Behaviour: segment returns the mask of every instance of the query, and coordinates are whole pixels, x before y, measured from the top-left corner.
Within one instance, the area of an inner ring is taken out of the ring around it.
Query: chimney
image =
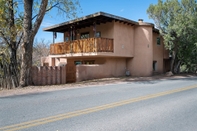
[[[143,22],[143,19],[138,19],[139,24],[140,23]]]

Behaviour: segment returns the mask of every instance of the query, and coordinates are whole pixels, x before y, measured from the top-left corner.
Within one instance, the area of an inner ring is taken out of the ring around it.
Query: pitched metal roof
[[[64,32],[70,30],[71,27],[74,27],[75,29],[79,29],[92,26],[94,23],[99,24],[108,22],[112,22],[113,20],[116,21],[122,22],[129,25],[138,25],[138,22],[133,21],[122,17],[117,16],[103,12],[97,12],[97,13],[85,16],[85,17],[78,18],[70,21],[59,24],[42,29],[45,31],[58,32]]]

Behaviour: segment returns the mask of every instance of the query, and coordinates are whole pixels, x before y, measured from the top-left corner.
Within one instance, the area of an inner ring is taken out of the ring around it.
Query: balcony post
[[[93,25],[94,37],[96,37],[96,22],[94,22]]]
[[[71,33],[70,31],[71,35],[71,39],[70,42],[71,40],[70,47],[70,53],[74,52],[73,51],[72,46],[73,37],[73,33],[72,26],[70,27],[71,29]]]

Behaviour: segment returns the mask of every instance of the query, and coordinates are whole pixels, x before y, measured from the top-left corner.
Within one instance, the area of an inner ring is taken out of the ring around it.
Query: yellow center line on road
[[[71,112],[57,115],[44,118],[39,119],[26,122],[21,123],[8,126],[2,127],[0,127],[0,130],[13,131],[24,129],[49,123],[65,119],[73,117],[78,116],[95,112],[107,109],[116,107],[121,106],[132,103],[141,101],[150,99],[167,95],[183,91],[195,88],[197,88],[197,85],[193,85],[191,86],[190,86],[182,88],[172,90],[158,93],[144,96],[139,97],[130,99],[117,102],[112,103],[99,106],[94,107],[81,110]]]

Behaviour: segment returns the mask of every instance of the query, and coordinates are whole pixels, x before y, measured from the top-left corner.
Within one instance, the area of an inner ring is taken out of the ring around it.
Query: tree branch
[[[46,9],[45,13],[49,11],[58,5],[60,3],[56,3],[56,4],[47,9]],[[36,18],[38,15],[37,13],[32,19],[32,20]]]
[[[0,31],[0,34],[7,45],[10,46],[10,44],[8,40],[6,38],[4,34]]]
[[[23,31],[19,39],[18,43],[16,43],[16,47],[18,50],[18,46],[19,46],[23,36]]]
[[[42,0],[40,8],[38,15],[36,19],[36,21],[32,30],[32,34],[31,32],[32,37],[34,37],[38,30],[44,17],[46,10],[48,2],[48,0]]]

